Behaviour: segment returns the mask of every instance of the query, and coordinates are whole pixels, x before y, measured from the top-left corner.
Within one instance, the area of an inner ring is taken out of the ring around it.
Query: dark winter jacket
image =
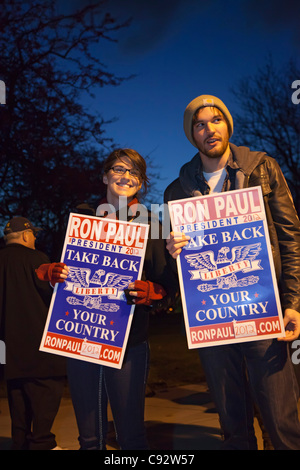
[[[230,143],[231,154],[226,168],[227,172],[222,191],[226,191],[250,187],[261,186],[264,200],[273,255],[276,273],[279,285],[283,309],[292,308],[300,312],[300,224],[287,183],[276,160],[270,157],[264,152],[251,151],[246,147],[239,147]],[[165,191],[165,202],[173,200],[208,194],[210,189],[203,175],[202,163],[198,152],[192,160],[184,165],[181,169],[179,178],[170,184]]]
[[[10,244],[0,250],[0,324],[1,340],[4,340],[6,347],[6,356],[5,375],[6,379],[23,378],[41,378],[65,375],[65,362],[63,358],[39,351],[40,344],[45,324],[52,293],[52,289],[47,282],[39,281],[34,270],[44,263],[49,263],[48,257],[40,251],[29,248],[19,244]]]

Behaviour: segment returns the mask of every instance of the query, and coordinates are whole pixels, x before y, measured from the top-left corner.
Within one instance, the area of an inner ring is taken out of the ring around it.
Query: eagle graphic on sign
[[[122,290],[128,287],[128,285],[132,279],[132,276],[124,275],[110,272],[106,273],[103,269],[96,270],[90,282],[94,284],[102,285],[100,286],[103,287],[114,287]],[[106,274],[104,281],[103,282],[102,277]]]
[[[83,299],[76,297],[67,297],[67,302],[73,305],[84,305],[85,307],[103,310],[106,311],[116,311],[120,308],[116,303],[103,303],[101,298],[103,295],[107,295],[111,298],[116,298],[116,295],[111,294],[112,287],[115,292],[122,291],[126,288],[132,279],[132,276],[124,275],[111,272],[106,273],[103,269],[96,270],[91,278],[91,269],[70,266],[68,275],[66,282],[65,290],[73,290],[74,294],[74,288],[86,288],[92,287],[92,285],[97,285],[103,288],[109,288],[107,294],[103,293],[100,295],[85,295]],[[121,298],[118,294],[119,299]]]
[[[216,281],[216,282],[203,283],[197,286],[197,289],[201,291],[207,291],[215,289],[229,289],[233,287],[242,287],[254,284],[258,282],[259,276],[245,276],[241,279],[238,279],[235,273],[241,271],[246,272],[264,269],[260,265],[260,260],[256,259],[261,249],[261,243],[258,243],[249,245],[236,246],[231,249],[227,246],[221,248],[217,254],[217,259],[215,259],[215,253],[211,250],[185,255],[186,260],[194,270],[190,270],[191,280]]]

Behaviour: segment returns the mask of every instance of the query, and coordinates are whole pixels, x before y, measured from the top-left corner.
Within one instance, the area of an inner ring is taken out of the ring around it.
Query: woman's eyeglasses
[[[115,174],[120,175],[125,175],[127,171],[128,172],[130,176],[136,178],[140,178],[140,173],[138,170],[134,169],[128,169],[124,167],[120,166],[115,166],[110,168]]]

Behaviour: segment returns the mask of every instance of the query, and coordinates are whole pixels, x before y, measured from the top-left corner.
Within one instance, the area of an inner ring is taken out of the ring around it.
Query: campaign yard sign
[[[149,225],[70,213],[61,260],[69,267],[69,275],[64,283],[56,284],[50,307],[40,348],[42,351],[96,363],[116,368],[121,368],[133,317],[134,306],[127,304],[124,292],[129,283],[141,278],[149,227]]]
[[[278,291],[261,188],[251,188],[168,202],[173,232],[182,232],[189,236],[190,240],[177,259],[179,278],[188,344],[189,349],[194,348],[280,337],[284,335],[284,328]]]

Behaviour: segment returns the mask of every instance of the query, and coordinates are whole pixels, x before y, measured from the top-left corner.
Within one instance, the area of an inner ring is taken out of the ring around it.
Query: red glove
[[[66,266],[64,263],[50,263],[48,264],[44,264],[42,265],[37,269],[35,271],[39,279],[43,281],[49,281],[53,287],[56,283],[63,283],[65,279],[61,277],[61,275]]]
[[[150,305],[154,302],[152,301],[161,300],[166,294],[166,292],[162,286],[156,283],[149,281],[140,281],[138,280],[134,282],[134,288],[129,290],[137,293],[135,296],[132,296],[134,300],[134,304],[139,305],[139,304]]]

